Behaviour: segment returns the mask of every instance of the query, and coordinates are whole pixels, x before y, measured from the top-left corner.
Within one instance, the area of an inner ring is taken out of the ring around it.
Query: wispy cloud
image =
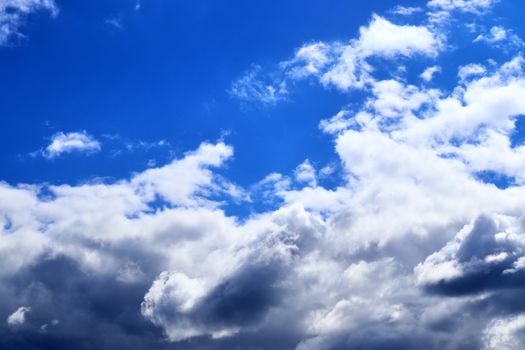
[[[229,92],[231,96],[241,101],[248,102],[254,102],[271,105],[279,101],[286,99],[287,93],[287,89],[286,82],[283,80],[270,81],[269,77],[262,75],[260,66],[254,65],[251,69],[244,73],[240,78],[233,82],[232,86]]]
[[[8,44],[13,38],[23,38],[25,36],[20,30],[28,16],[37,12],[48,12],[52,17],[58,15],[59,10],[54,0],[2,0],[0,3],[0,46]]]

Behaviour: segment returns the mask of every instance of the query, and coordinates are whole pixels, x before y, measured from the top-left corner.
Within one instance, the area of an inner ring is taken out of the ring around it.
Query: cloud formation
[[[499,62],[472,62],[445,72],[458,78],[450,89],[429,87],[434,63],[421,82],[419,66],[412,73],[414,79],[393,74],[376,74],[376,59],[387,64],[416,59],[437,60],[446,46],[446,36],[428,16],[423,24],[398,25],[377,14],[356,38],[343,43],[319,42],[298,47],[293,58],[279,64],[281,76],[271,81],[296,82],[311,77],[320,82],[319,86],[346,92],[361,88],[362,101],[342,106],[340,112],[319,122],[319,130],[333,142],[338,170],[306,159],[289,174],[271,173],[250,189],[242,189],[221,172],[234,156],[233,145],[205,142],[175,160],[115,181],[68,185],[16,184],[0,183],[0,301],[0,316],[7,320],[0,330],[1,348],[75,348],[80,344],[97,349],[127,348],[192,349],[248,348],[313,350],[330,349],[476,350],[483,349],[514,349],[524,346],[525,225],[524,146],[511,141],[517,123],[525,114],[525,61],[519,53]],[[86,133],[57,134],[46,151],[50,154],[100,149],[99,143]],[[255,74],[233,87],[247,101],[278,102]],[[428,10],[480,12],[492,5],[491,1],[430,1]],[[229,215],[225,204],[271,199],[273,207],[242,217]],[[486,176],[487,172],[513,179],[500,187]],[[323,178],[339,175],[335,185],[324,187]]]

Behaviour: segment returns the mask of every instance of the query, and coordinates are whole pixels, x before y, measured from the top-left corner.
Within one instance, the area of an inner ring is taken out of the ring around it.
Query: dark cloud
[[[196,309],[197,318],[204,322],[216,323],[222,325],[244,326],[253,324],[262,319],[272,305],[276,305],[279,301],[280,297],[278,289],[278,277],[282,275],[281,266],[277,264],[271,264],[259,266],[248,266],[234,276],[221,283],[211,291]]]
[[[27,316],[24,324],[14,329],[3,323],[0,327],[0,349],[112,349],[123,347],[128,349],[163,348],[174,348],[162,342],[162,332],[142,317],[139,306],[149,286],[149,281],[133,285],[120,283],[113,277],[107,277],[83,271],[77,263],[69,258],[60,256],[43,258],[35,265],[22,270],[14,277],[3,282],[4,287],[3,304],[16,305],[30,305],[31,311]]]
[[[425,288],[428,292],[452,296],[473,294],[493,290],[520,288],[525,288],[525,270],[513,268],[518,260],[523,256],[523,249],[518,243],[505,239],[497,240],[496,236],[500,229],[492,218],[482,215],[475,221],[472,229],[461,242],[454,255],[448,258],[448,261],[456,261],[461,270],[461,275],[451,278],[443,279],[433,283],[426,284]]]

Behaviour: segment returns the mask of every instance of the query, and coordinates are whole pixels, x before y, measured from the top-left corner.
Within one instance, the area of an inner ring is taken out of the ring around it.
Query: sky
[[[525,59],[525,7],[520,0],[243,1],[237,0],[0,0],[0,331],[0,349],[125,349],[442,350],[512,350],[525,348]]]

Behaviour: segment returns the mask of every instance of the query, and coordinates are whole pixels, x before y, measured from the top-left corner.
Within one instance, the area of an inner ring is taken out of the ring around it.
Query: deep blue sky
[[[51,20],[45,15],[32,15],[23,30],[27,37],[0,50],[0,104],[2,108],[0,122],[0,156],[3,160],[0,179],[10,182],[45,182],[58,183],[83,181],[92,177],[122,177],[145,168],[148,159],[155,158],[162,164],[170,158],[166,148],[111,156],[108,144],[103,145],[103,152],[91,156],[73,155],[51,161],[27,155],[46,146],[54,132],[85,130],[100,140],[103,134],[119,135],[126,140],[152,142],[164,139],[171,143],[176,155],[194,148],[204,140],[216,141],[225,130],[231,133],[225,140],[236,148],[236,156],[229,169],[237,183],[246,185],[259,180],[271,171],[289,172],[307,157],[321,165],[335,157],[330,139],[318,131],[319,120],[333,115],[349,100],[346,94],[325,92],[315,84],[299,84],[289,100],[274,106],[243,105],[227,94],[231,84],[253,64],[273,65],[292,56],[296,48],[307,42],[341,40],[353,37],[374,11],[381,13],[398,3],[393,1],[364,2],[344,1],[144,1],[139,11],[134,10],[134,0],[104,1],[57,1],[61,15]],[[120,18],[121,30],[104,22],[112,18]]]

